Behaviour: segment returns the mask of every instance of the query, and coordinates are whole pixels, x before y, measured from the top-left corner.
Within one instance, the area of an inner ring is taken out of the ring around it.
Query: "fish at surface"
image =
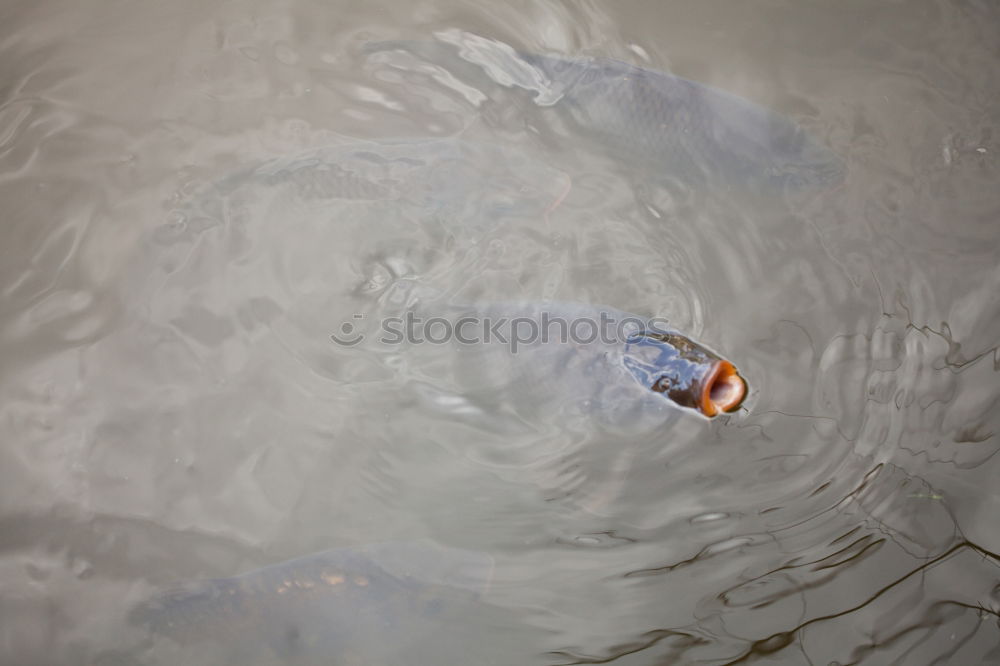
[[[454,332],[450,345],[422,344],[424,351],[413,350],[413,355],[425,359],[411,362],[425,378],[436,372],[444,389],[469,397],[494,393],[491,403],[512,406],[523,418],[546,417],[561,412],[588,414],[607,425],[626,424],[631,428],[651,428],[670,419],[678,406],[711,417],[738,409],[747,394],[747,385],[732,363],[682,334],[659,325],[657,321],[605,307],[571,303],[541,302],[537,303],[499,303],[464,306],[427,303],[415,305],[411,340],[432,340],[441,321],[447,321]],[[392,343],[399,332],[393,329],[379,340]]]
[[[698,186],[775,191],[824,189],[838,185],[846,174],[841,158],[811,137],[793,121],[758,104],[719,89],[670,74],[606,58],[518,53],[506,45],[455,30],[437,33],[438,41],[396,41],[368,43],[368,54],[403,53],[442,68],[456,78],[481,90],[496,85],[527,90],[536,107],[559,118],[562,139],[594,145],[612,158],[648,171],[650,176],[673,178]]]

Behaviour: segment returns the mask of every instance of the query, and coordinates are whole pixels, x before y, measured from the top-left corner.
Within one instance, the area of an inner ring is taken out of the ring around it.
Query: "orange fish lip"
[[[715,364],[703,383],[700,405],[700,411],[706,416],[711,418],[722,412],[731,412],[738,408],[745,398],[747,390],[746,382],[739,374],[733,364],[725,360],[720,360]]]

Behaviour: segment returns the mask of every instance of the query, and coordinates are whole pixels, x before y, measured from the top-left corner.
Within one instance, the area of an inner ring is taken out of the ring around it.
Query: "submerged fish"
[[[491,84],[528,90],[538,108],[559,118],[566,139],[592,142],[620,161],[654,170],[653,174],[710,186],[758,188],[822,188],[838,184],[844,177],[844,164],[832,151],[811,139],[796,123],[753,102],[721,90],[667,73],[643,68],[611,59],[518,53],[507,45],[457,31],[442,31],[435,42],[376,42],[366,46],[370,55],[401,52],[448,73],[439,79],[447,86],[455,80],[484,94]],[[408,66],[392,61],[392,66]]]
[[[369,141],[322,146],[240,169],[213,183],[195,198],[186,214],[211,218],[218,225],[225,216],[267,196],[279,197],[278,206],[320,207],[341,212],[343,216],[363,217],[364,205],[373,211],[379,201],[410,212],[416,217],[434,217],[473,226],[500,217],[521,214],[540,214],[555,207],[570,186],[566,175],[513,148],[456,138]],[[377,222],[374,216],[366,222]]]
[[[364,141],[323,146],[239,167],[192,193],[153,234],[148,255],[137,261],[139,270],[148,271],[148,261],[188,268],[170,275],[171,282],[189,282],[184,289],[217,289],[220,302],[231,302],[230,281],[260,285],[246,299],[270,298],[282,309],[290,307],[289,294],[342,294],[345,286],[353,285],[353,295],[366,296],[382,289],[394,276],[433,272],[439,262],[461,256],[495,228],[524,221],[536,224],[558,205],[569,189],[569,177],[517,148],[455,138],[418,140]],[[187,299],[169,299],[163,312],[170,320],[182,319],[189,306]],[[329,301],[303,304],[310,317],[336,306]],[[323,336],[312,341],[326,352]]]
[[[448,654],[444,648],[453,623],[478,602],[492,575],[493,559],[483,553],[441,547],[423,541],[379,543],[357,548],[341,548],[296,559],[233,577],[189,583],[163,593],[132,612],[131,620],[151,633],[156,645],[153,656],[169,663],[298,664],[329,664],[410,663],[409,659],[436,659]]]

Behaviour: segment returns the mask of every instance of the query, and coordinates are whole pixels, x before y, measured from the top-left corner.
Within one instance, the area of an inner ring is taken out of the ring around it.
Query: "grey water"
[[[84,3],[4,2],[0,27],[0,664],[334,663],[339,664],[987,664],[1000,662],[1000,458],[1000,50],[1000,10],[989,2],[484,2]],[[630,395],[612,374],[588,380],[594,347],[560,348],[561,356],[498,354],[481,346],[377,343],[382,318],[421,308],[470,303],[551,305],[558,311],[603,307],[659,319],[735,363],[751,389],[740,410],[711,419],[661,403],[618,420],[605,409]]]

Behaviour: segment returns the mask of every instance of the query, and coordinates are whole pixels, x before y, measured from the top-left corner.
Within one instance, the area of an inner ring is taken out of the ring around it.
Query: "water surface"
[[[996,663],[1000,535],[996,527],[1000,312],[998,11],[986,2],[832,3],[488,4],[171,3],[153,6],[48,1],[8,4],[0,13],[0,201],[4,203],[0,359],[0,661],[7,663],[170,663],[171,647],[132,619],[132,609],[179,583],[236,576],[316,552],[422,539],[487,555],[495,564],[488,587],[437,626],[426,613],[412,618],[449,638],[438,655],[475,654],[474,664]],[[753,389],[742,411],[710,421],[680,411],[658,427],[637,432],[551,409],[516,412],[498,391],[455,402],[470,371],[442,348],[404,350],[338,346],[329,338],[346,323],[365,325],[429,292],[456,302],[557,302],[606,305],[668,322],[736,362]],[[785,118],[841,164],[833,181],[767,183],[697,177],[598,135],[530,86],[514,85],[511,60],[530,54],[610,58],[711,86]],[[420,44],[431,40],[472,49],[481,64],[371,47],[377,43]],[[385,633],[384,663],[409,663]]]

